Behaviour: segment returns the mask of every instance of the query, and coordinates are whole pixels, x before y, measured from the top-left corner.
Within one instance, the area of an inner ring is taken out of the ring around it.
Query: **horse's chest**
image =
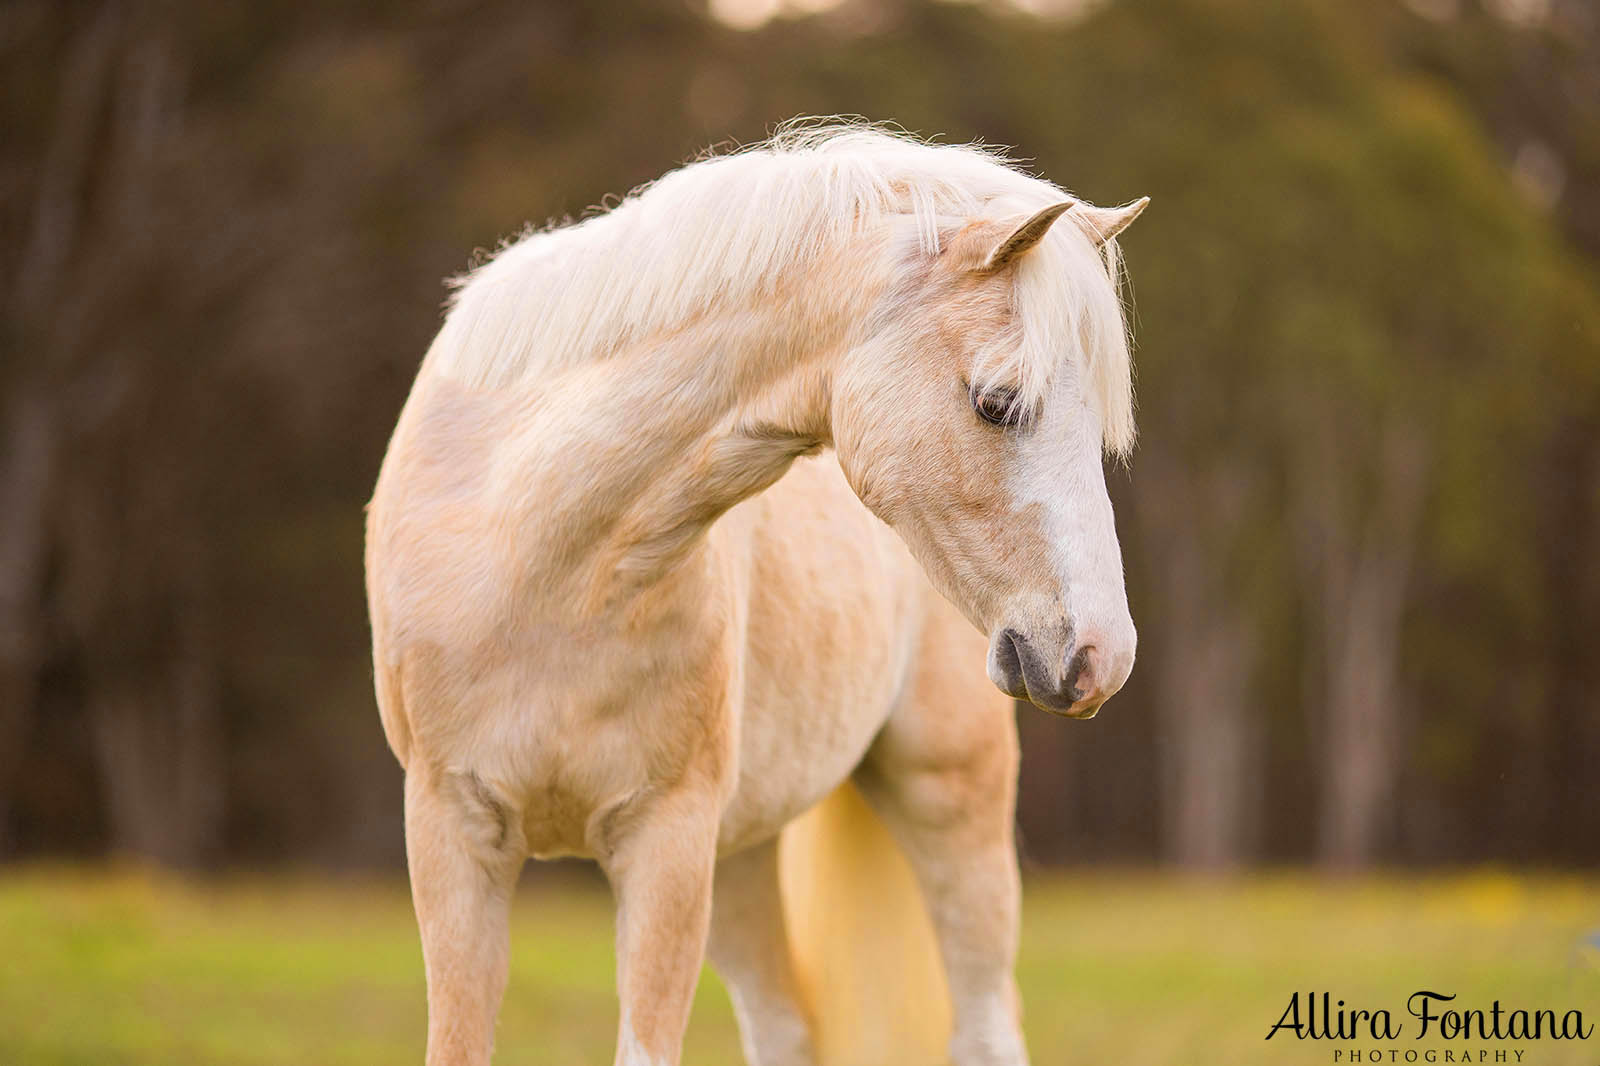
[[[811,807],[850,775],[862,758],[887,715],[888,706],[881,699],[856,703],[819,703],[803,706],[777,704],[747,708],[740,730],[738,783],[723,819],[719,840],[724,851],[733,851],[775,836],[787,823]]]
[[[861,760],[895,705],[910,669],[921,605],[912,583],[873,570],[870,560],[849,557],[865,550],[859,542],[847,545],[845,560],[820,558],[783,581],[752,587],[734,712],[738,759],[738,783],[722,824],[722,847],[732,850],[769,838],[845,780]]]

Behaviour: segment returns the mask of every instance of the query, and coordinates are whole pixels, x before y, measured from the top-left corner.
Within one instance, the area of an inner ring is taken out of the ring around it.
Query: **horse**
[[[427,1066],[488,1064],[508,967],[508,908],[525,859],[579,856],[599,863],[616,896],[617,1066],[676,1066],[703,959],[726,981],[751,1066],[916,1061],[917,1032],[871,1036],[871,1002],[840,1003],[842,987],[902,992],[919,978],[844,912],[854,906],[924,929],[947,1020],[929,1057],[965,1066],[1026,1064],[1014,975],[1020,892],[1013,823],[1018,752],[1013,700],[1088,719],[1129,677],[1136,649],[1103,462],[1127,454],[1134,437],[1130,359],[1115,239],[1148,202],[1096,208],[985,147],[934,144],[876,127],[822,124],[680,167],[602,213],[521,236],[461,279],[394,429],[368,512],[366,567],[378,704],[387,741],[404,769],[405,846],[427,982]]]

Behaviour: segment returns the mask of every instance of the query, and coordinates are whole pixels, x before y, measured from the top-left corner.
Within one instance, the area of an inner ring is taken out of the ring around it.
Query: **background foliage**
[[[525,222],[576,215],[721,141],[750,141],[793,114],[859,113],[942,138],[1014,145],[1041,172],[1102,204],[1150,194],[1155,204],[1124,241],[1137,309],[1141,447],[1113,482],[1142,654],[1129,687],[1089,726],[1024,712],[1023,842],[1033,861],[1165,859],[1197,867],[1264,861],[1593,864],[1599,858],[1600,672],[1600,273],[1600,16],[1587,1],[1359,0],[1116,0],[1051,8],[861,0],[735,29],[752,7],[630,0],[608,3],[336,0],[316,5],[174,0],[121,4],[17,0],[0,18],[0,502],[0,856],[136,854],[174,865],[297,863],[395,866],[401,852],[398,776],[372,707],[361,582],[361,509],[398,408],[439,317],[443,278]]]

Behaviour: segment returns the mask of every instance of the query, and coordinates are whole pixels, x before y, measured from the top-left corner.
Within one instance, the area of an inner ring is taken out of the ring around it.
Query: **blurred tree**
[[[1592,767],[1600,757],[1593,633],[1600,622],[1600,228],[1600,28],[1583,0],[1552,0],[1543,22],[1508,22],[1491,6],[1368,0],[1118,0],[1047,20],[1006,8],[858,0],[744,33],[678,3],[338,2],[307,7],[172,0],[135,4],[17,0],[0,17],[0,272],[10,283],[0,348],[0,847],[16,852],[125,850],[182,866],[225,859],[395,863],[400,853],[397,777],[372,711],[360,578],[360,506],[444,295],[437,281],[525,220],[576,215],[725,137],[751,140],[794,113],[867,112],[931,134],[1019,145],[1041,171],[1104,203],[1152,193],[1155,206],[1125,240],[1137,292],[1142,441],[1128,477],[1113,471],[1142,655],[1132,683],[1092,727],[1024,718],[1023,830],[1037,859],[1163,857],[1198,867],[1319,857],[1328,862],[1600,859]]]

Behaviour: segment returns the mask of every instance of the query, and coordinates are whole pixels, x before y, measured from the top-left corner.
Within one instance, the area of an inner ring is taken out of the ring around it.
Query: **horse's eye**
[[[970,397],[973,409],[985,422],[1004,428],[1014,428],[1020,425],[1023,420],[1023,414],[1017,401],[1017,393],[1015,389],[990,387],[981,391],[975,389],[971,390]]]

